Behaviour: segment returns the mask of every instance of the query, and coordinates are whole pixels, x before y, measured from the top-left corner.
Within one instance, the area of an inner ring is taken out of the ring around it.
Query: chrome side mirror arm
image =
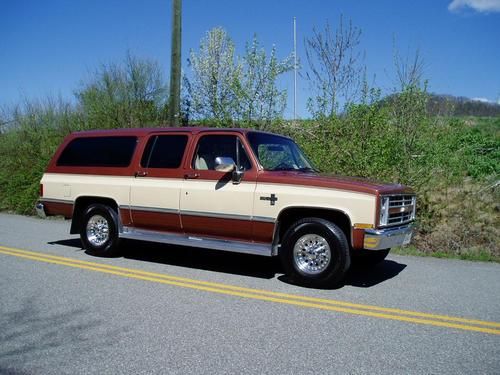
[[[241,181],[244,175],[244,170],[240,170],[236,167],[232,172],[232,178],[233,184],[239,184]]]

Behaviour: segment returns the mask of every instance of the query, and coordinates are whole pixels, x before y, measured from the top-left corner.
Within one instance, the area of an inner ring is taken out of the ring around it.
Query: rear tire
[[[104,257],[110,257],[119,255],[118,219],[116,211],[106,205],[100,204],[92,204],[85,209],[80,230],[80,236],[83,246],[89,254]]]
[[[279,255],[286,274],[294,281],[303,285],[317,287],[326,287],[333,286],[342,280],[350,266],[350,255],[348,242],[344,233],[338,226],[324,219],[311,217],[299,220],[289,228],[284,237]]]

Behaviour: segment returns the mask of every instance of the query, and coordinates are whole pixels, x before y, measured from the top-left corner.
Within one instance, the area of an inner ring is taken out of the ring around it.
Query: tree
[[[276,47],[273,47],[269,56],[260,45],[255,35],[252,44],[247,44],[245,54],[241,57],[235,55],[235,44],[223,28],[214,28],[207,33],[200,43],[199,52],[191,51],[189,62],[192,72],[191,79],[185,77],[183,86],[187,89],[188,95],[183,101],[184,114],[198,119],[213,120],[220,125],[231,123],[238,120],[256,124],[260,127],[264,127],[272,121],[282,116],[286,103],[286,91],[278,89],[277,80],[280,75],[291,70],[293,66],[291,55],[280,61],[277,57]]]
[[[427,90],[427,83],[423,78],[424,62],[417,48],[412,57],[408,54],[405,58],[401,57],[398,49],[394,45],[394,63],[396,75],[395,79],[397,86],[396,91],[389,99],[389,108],[396,133],[393,141],[401,147],[398,154],[399,176],[406,176],[406,179],[399,178],[405,183],[413,185],[418,176],[414,173],[407,172],[416,170],[415,166],[431,147],[423,141],[423,136],[429,132],[430,123],[436,120],[429,117],[427,109],[429,96]],[[421,169],[418,174],[426,174]]]
[[[87,127],[94,128],[137,127],[165,122],[167,111],[167,88],[162,76],[162,70],[156,62],[141,60],[128,53],[123,64],[102,65],[88,82],[84,83],[82,88],[76,92],[76,96],[82,109]]]
[[[215,120],[220,123],[230,122],[235,116],[237,104],[234,88],[240,74],[240,67],[235,61],[235,45],[224,29],[217,27],[207,32],[206,36],[201,40],[199,52],[191,51],[188,63],[192,70],[191,80],[185,79],[186,84],[190,99],[190,109],[194,118]]]
[[[242,59],[241,70],[241,76],[238,81],[237,95],[239,106],[239,116],[241,120],[249,122],[257,122],[262,127],[282,116],[286,105],[286,90],[280,90],[277,86],[277,80],[279,76],[293,69],[293,65],[292,56],[288,56],[283,60],[279,61],[276,55],[276,49],[274,45],[268,58],[265,50],[261,48],[256,36],[254,36],[253,42],[246,45],[246,52]]]
[[[305,50],[309,68],[306,77],[317,94],[308,102],[309,110],[313,115],[330,117],[337,113],[340,104],[348,105],[353,102],[360,89],[360,79],[363,70],[360,64],[361,57],[358,48],[360,42],[361,30],[353,25],[350,20],[347,26],[344,26],[342,14],[339,19],[339,24],[336,30],[332,31],[328,22],[323,31],[319,31],[314,27],[313,36],[305,39]]]
[[[399,50],[396,45],[396,41],[394,41],[393,51],[393,61],[396,74],[396,83],[402,92],[409,89],[422,89],[425,84],[423,78],[425,65],[419,49],[417,48],[412,57],[408,54],[404,57],[402,57]]]

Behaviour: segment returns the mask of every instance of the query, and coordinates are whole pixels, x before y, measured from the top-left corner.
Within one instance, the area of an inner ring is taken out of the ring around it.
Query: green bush
[[[80,121],[80,117],[71,106],[60,101],[58,102],[48,100],[43,102],[26,103],[22,110],[18,108],[12,112],[15,125],[5,132],[0,134],[0,209],[26,214],[31,214],[38,195],[40,180],[48,162],[65,135],[77,128]]]

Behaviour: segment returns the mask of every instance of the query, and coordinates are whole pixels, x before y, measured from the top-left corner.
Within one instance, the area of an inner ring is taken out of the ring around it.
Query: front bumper
[[[364,249],[371,250],[379,250],[388,249],[399,246],[404,246],[409,244],[411,240],[413,231],[413,224],[401,227],[380,229],[366,229],[364,237]]]
[[[35,210],[36,210],[38,216],[42,218],[46,218],[47,214],[46,216],[45,208],[44,204],[40,202],[37,202],[35,206]]]

